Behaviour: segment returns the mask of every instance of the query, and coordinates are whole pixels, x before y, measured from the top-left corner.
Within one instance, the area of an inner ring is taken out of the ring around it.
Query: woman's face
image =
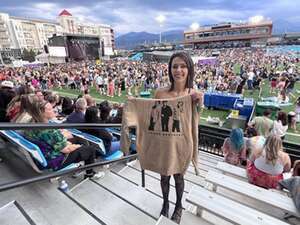
[[[175,57],[172,62],[171,67],[171,73],[173,77],[175,83],[182,83],[186,84],[187,79],[188,75],[188,69],[187,65],[184,60],[179,57]]]
[[[43,117],[48,120],[52,119],[56,117],[56,115],[51,104],[49,103],[48,102],[45,106],[44,114]]]

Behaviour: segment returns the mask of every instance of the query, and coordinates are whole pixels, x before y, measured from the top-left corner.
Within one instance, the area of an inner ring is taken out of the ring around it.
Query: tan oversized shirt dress
[[[138,153],[141,166],[143,169],[153,171],[163,175],[184,174],[192,159],[195,169],[197,175],[198,173],[197,167],[198,139],[198,126],[199,114],[196,105],[192,103],[192,99],[190,95],[181,97],[164,99],[151,99],[133,98],[128,100],[124,107],[123,114],[121,137],[121,148],[124,153],[128,154],[130,144],[129,131],[129,127],[136,127],[136,148]]]

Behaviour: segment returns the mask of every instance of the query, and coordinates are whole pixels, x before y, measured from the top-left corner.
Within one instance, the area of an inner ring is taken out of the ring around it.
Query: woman
[[[289,155],[283,151],[282,146],[282,141],[280,137],[273,134],[267,137],[267,138],[263,149],[256,149],[251,156],[247,166],[247,173],[249,182],[258,186],[266,188],[276,188],[279,181],[283,179],[283,172],[289,172],[291,168],[291,161]]]
[[[106,152],[110,154],[119,149],[120,148],[117,149],[115,145],[117,143],[113,143],[113,147],[112,145],[112,141],[113,137],[109,132],[102,128],[98,128],[100,129],[87,129],[83,131],[86,133],[88,133],[97,137],[98,137],[103,140]],[[99,123],[100,121],[100,110],[95,106],[91,106],[86,110],[85,117],[85,122],[88,123]]]
[[[38,97],[34,94],[25,94],[27,95],[22,95],[20,99],[20,110],[17,115],[16,115],[12,121],[12,122],[19,123],[28,123],[30,122],[32,118],[31,113],[31,107],[29,107],[34,101],[38,101]],[[21,132],[23,132],[22,130]]]
[[[279,111],[277,117],[277,121],[274,121],[273,126],[272,132],[275,136],[276,135],[280,136],[283,141],[285,136],[285,135],[288,129],[288,121],[287,114],[285,112]]]
[[[26,130],[26,135],[33,139],[47,143],[49,145],[53,148],[51,152],[46,156],[46,160],[48,161],[56,159],[60,159],[56,164],[56,168],[52,169],[61,169],[73,163],[77,163],[83,160],[87,164],[91,164],[95,162],[95,155],[96,151],[94,147],[88,146],[84,146],[76,144],[73,144],[67,140],[61,130],[57,129],[45,129],[41,130],[35,129],[30,130]],[[44,101],[36,101],[31,104],[32,122],[39,123],[47,123],[56,116],[55,115],[52,105],[48,102]],[[99,178],[103,176],[102,172],[98,174],[92,169],[88,169],[85,174],[84,178]]]
[[[246,160],[246,147],[243,135],[243,133],[242,129],[238,128],[231,130],[231,132],[230,137],[225,139],[222,148],[224,155],[225,162],[235,165],[243,165]]]
[[[184,52],[177,52],[171,56],[168,67],[169,71],[169,79],[172,85],[169,87],[158,89],[155,93],[155,99],[164,99],[177,97],[192,94],[193,103],[202,104],[202,93],[194,91],[192,88],[193,87],[194,69],[194,65],[192,60],[188,54]],[[175,208],[171,219],[179,224],[181,219],[182,211],[182,205],[181,201],[184,190],[184,181],[183,174],[174,174],[175,185],[176,191],[176,199],[177,197]],[[161,215],[168,217],[169,205],[168,197],[169,193],[169,186],[170,176],[161,175],[161,186],[163,197],[163,206],[161,211]]]

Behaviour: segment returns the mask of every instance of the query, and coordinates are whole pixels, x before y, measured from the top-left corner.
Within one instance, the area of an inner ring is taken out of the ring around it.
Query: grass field
[[[201,115],[200,123],[203,124],[207,124],[206,119],[208,116],[215,117],[219,117],[221,121],[225,121],[230,112],[229,111],[219,110],[214,110],[204,109]],[[116,96],[112,98],[113,97],[108,97],[97,93],[95,88],[91,88],[90,93],[91,96],[95,98],[97,102],[100,102],[106,100],[113,102],[116,102],[121,103],[125,102],[127,98],[126,96],[126,92],[123,92],[121,97]],[[63,96],[76,97],[82,93],[78,90],[64,89],[55,89],[55,91],[59,94]],[[275,96],[275,94],[272,95],[269,93],[270,87],[269,81],[265,80],[262,86],[262,90],[261,97],[266,97]],[[288,131],[288,135],[286,135],[286,140],[293,142],[300,142],[300,134],[294,134],[292,130],[290,128]],[[259,100],[258,96],[260,92],[256,89],[252,95],[248,90],[245,90],[244,95],[244,97],[247,97],[254,98],[255,102]],[[282,107],[282,110],[286,112],[294,111],[294,105],[290,106],[284,107]],[[294,90],[294,94],[297,98],[300,94],[296,94],[296,90],[300,90],[300,82],[296,82]],[[296,99],[291,99],[290,97],[290,102],[295,102]],[[297,129],[300,130],[300,124],[298,124]],[[153,94],[153,90],[152,93],[150,94]]]

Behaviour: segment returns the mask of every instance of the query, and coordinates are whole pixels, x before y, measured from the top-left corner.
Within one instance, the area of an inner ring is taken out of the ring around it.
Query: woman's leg
[[[168,217],[169,206],[169,202],[168,197],[169,199],[170,180],[170,176],[167,176],[161,175],[161,182],[160,180],[161,187],[163,198],[163,206],[160,214],[166,217]]]
[[[174,176],[176,192],[176,202],[175,209],[171,218],[174,221],[179,224],[181,219],[182,211],[182,198],[184,190],[184,179],[183,174],[175,174]]]
[[[94,163],[95,161],[95,155],[96,151],[94,147],[88,146],[82,146],[80,147],[69,154],[64,162],[61,167],[63,168],[73,163],[77,163],[81,161],[85,161],[85,165]],[[95,173],[93,169],[90,169],[85,171],[88,174],[93,174]]]

